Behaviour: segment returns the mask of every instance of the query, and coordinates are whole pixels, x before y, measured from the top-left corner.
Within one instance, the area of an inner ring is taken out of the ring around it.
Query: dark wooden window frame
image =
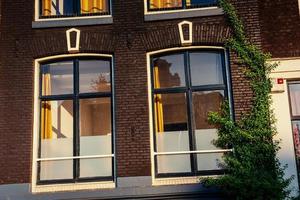
[[[114,107],[114,97],[113,99],[114,83],[113,68],[112,64],[113,62],[112,58],[104,57],[94,57],[89,57],[63,58],[40,63],[40,69],[42,65],[55,63],[61,61],[73,61],[73,94],[59,95],[52,95],[42,96],[42,70],[40,70],[39,77],[39,99],[40,109],[42,101],[73,100],[73,111],[74,115],[73,120],[73,157],[80,156],[80,151],[79,114],[79,99],[102,98],[110,98],[111,104],[111,141],[111,149],[113,155],[114,153],[114,149],[115,127],[114,118],[115,114]],[[84,93],[79,93],[79,61],[83,60],[102,60],[110,62],[110,70],[111,92]],[[112,176],[102,177],[95,177],[81,178],[79,177],[80,161],[81,158],[73,158],[73,179],[41,180],[40,179],[40,165],[42,161],[37,161],[37,185],[57,184],[62,183],[92,182],[105,181],[114,181],[115,173],[115,154],[112,158]],[[39,127],[38,154],[38,158],[41,158],[41,128]],[[39,121],[39,126],[42,124]]]
[[[195,132],[192,125],[193,115],[192,111],[193,107],[192,102],[192,96],[193,92],[209,91],[213,91],[218,90],[224,91],[224,99],[228,99],[230,104],[231,114],[233,111],[232,92],[228,84],[231,85],[229,61],[225,60],[225,55],[226,51],[223,49],[187,49],[189,50],[170,51],[163,53],[150,56],[151,68],[151,82],[152,108],[153,132],[153,136],[154,152],[157,152],[155,124],[154,107],[154,95],[159,94],[163,94],[182,93],[186,95],[187,103],[187,111],[188,123],[189,139],[190,151],[196,151],[196,145]],[[215,53],[221,55],[222,62],[222,66],[223,84],[216,84],[197,86],[192,86],[191,79],[191,73],[189,61],[189,54],[194,52]],[[154,84],[154,74],[153,76],[154,62],[155,58],[170,55],[175,55],[177,54],[184,54],[184,67],[186,86],[182,87],[170,88],[155,89]],[[227,171],[224,169],[217,170],[213,170],[197,171],[197,153],[190,152],[192,153],[184,154],[185,155],[190,155],[191,167],[191,173],[158,173],[157,158],[158,155],[154,155],[155,177],[158,178],[176,177],[189,176],[222,175]],[[226,70],[227,63],[228,66]]]

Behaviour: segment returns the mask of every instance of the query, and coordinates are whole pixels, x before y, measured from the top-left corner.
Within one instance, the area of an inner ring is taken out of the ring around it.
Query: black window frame
[[[112,161],[112,176],[105,176],[96,177],[80,178],[80,158],[72,158],[73,164],[73,178],[71,179],[40,180],[40,166],[42,161],[37,161],[37,176],[36,185],[43,185],[65,183],[95,182],[104,181],[115,181],[115,168],[116,170],[115,161],[116,156],[115,153],[115,122],[114,89],[113,57],[85,56],[81,57],[63,58],[50,60],[43,62],[39,63],[39,104],[40,108],[39,115],[39,125],[38,148],[38,158],[41,158],[41,112],[42,102],[45,101],[72,100],[73,104],[73,111],[74,115],[73,120],[73,157],[80,156],[80,148],[79,115],[80,111],[79,102],[81,99],[104,98],[110,98],[111,108],[111,151],[114,156],[111,157]],[[42,72],[41,68],[43,65],[51,64],[63,61],[73,61],[73,94],[54,95],[50,95],[42,96]],[[79,61],[83,61],[85,60],[89,61],[93,60],[110,61],[110,77],[111,87],[110,92],[79,93]]]
[[[193,92],[212,91],[220,90],[224,91],[224,100],[228,100],[230,107],[231,116],[234,121],[234,117],[232,114],[234,110],[233,105],[233,98],[231,89],[232,81],[231,83],[230,63],[229,58],[228,51],[224,49],[201,48],[199,49],[191,49],[172,51],[168,51],[163,53],[155,54],[150,56],[151,86],[152,116],[153,138],[154,152],[157,152],[156,135],[156,126],[154,106],[155,105],[154,98],[155,94],[164,94],[181,93],[186,95],[187,113],[188,122],[189,142],[190,153],[179,155],[190,155],[191,167],[191,172],[185,173],[158,173],[158,164],[157,157],[160,155],[154,155],[155,178],[163,178],[189,176],[221,175],[226,173],[226,169],[198,171],[197,166],[197,154],[190,151],[196,151],[196,141],[195,132],[193,128],[193,105],[192,98]],[[223,84],[214,84],[199,86],[192,86],[191,77],[191,70],[189,60],[189,54],[194,52],[200,52],[217,53],[221,55],[222,63],[222,70]],[[154,66],[154,60],[159,57],[166,56],[175,55],[177,54],[184,54],[184,62],[185,82],[186,82],[184,87],[168,88],[155,89],[154,84],[154,76],[153,72]]]
[[[108,10],[107,12],[95,13],[87,13],[81,14],[80,12],[81,8],[80,4],[80,0],[72,0],[76,3],[73,4],[73,12],[75,13],[68,15],[55,15],[45,16],[43,15],[43,11],[42,6],[43,0],[38,0],[39,2],[39,19],[43,19],[60,18],[68,18],[77,17],[94,16],[106,16],[111,15],[111,1],[113,0],[106,0],[108,4]]]
[[[178,10],[182,10],[189,9],[200,8],[213,7],[218,6],[218,0],[209,0],[212,1],[217,1],[213,3],[208,3],[204,5],[193,5],[187,6],[186,0],[182,0],[182,6],[180,7],[161,8],[151,8],[150,0],[146,0],[147,2],[147,11],[149,12],[153,11],[153,12],[157,11],[161,11]]]

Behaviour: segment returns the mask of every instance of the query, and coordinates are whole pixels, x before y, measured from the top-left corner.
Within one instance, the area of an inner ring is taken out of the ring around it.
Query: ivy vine
[[[279,149],[279,142],[273,140],[273,136],[277,133],[274,124],[274,116],[270,108],[271,100],[270,93],[272,85],[269,77],[270,71],[278,65],[265,62],[270,58],[270,54],[265,54],[257,47],[248,41],[244,29],[243,24],[236,12],[234,6],[225,0],[219,0],[220,7],[222,7],[232,30],[233,36],[226,42],[226,46],[237,54],[240,63],[243,67],[245,76],[249,79],[253,94],[251,111],[242,117],[237,123],[230,117],[229,104],[225,102],[220,113],[209,113],[209,121],[219,127],[218,139],[213,142],[217,147],[224,148],[233,148],[233,152],[224,154],[222,165],[228,170],[226,174],[216,179],[204,179],[205,185],[214,185],[219,187],[228,196],[235,199],[275,199],[284,199],[288,197],[290,192],[287,188],[292,178],[284,180],[284,168],[280,166],[279,161],[276,156]]]

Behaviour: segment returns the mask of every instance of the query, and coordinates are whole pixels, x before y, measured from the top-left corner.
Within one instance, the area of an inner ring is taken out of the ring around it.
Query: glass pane
[[[208,113],[211,112],[218,112],[223,101],[224,97],[224,91],[204,91],[202,92],[194,92],[193,95],[193,105],[194,125],[196,140],[196,146],[197,150],[210,150],[217,149],[212,143],[214,139],[217,139],[217,130],[215,126],[208,123]]]
[[[112,176],[112,158],[96,158],[94,159],[80,159],[80,178],[93,177],[107,177]]]
[[[42,16],[50,16],[69,15],[73,15],[75,14],[74,9],[76,5],[75,6],[75,1],[71,0],[42,0]]]
[[[41,133],[40,137],[41,139],[41,157],[43,158],[64,157],[73,156],[73,104],[72,100],[63,100],[59,101],[41,101],[41,121],[40,125]]]
[[[106,0],[82,0],[80,1],[81,5],[81,14],[87,14],[108,12],[108,1]]]
[[[81,99],[80,102],[80,156],[87,155],[105,155],[112,154],[112,146],[111,137],[112,139],[111,130],[111,98],[95,98],[91,99]]]
[[[190,53],[190,59],[191,77],[192,85],[195,86],[214,84],[223,84],[223,80],[222,61],[221,55],[220,53],[198,52],[196,53]]]
[[[205,7],[210,6],[217,5],[217,0],[186,0],[186,2],[187,6],[196,7]]]
[[[163,9],[174,8],[178,8],[182,7],[182,0],[150,0],[150,9]]]
[[[72,179],[73,177],[73,160],[60,160],[58,161],[41,161],[40,164],[40,180],[49,180],[68,179]]]
[[[51,95],[72,94],[73,92],[73,61],[65,61],[63,62],[59,62],[50,64],[46,64],[41,66],[42,78],[42,96]]]
[[[289,90],[290,100],[291,106],[292,116],[300,116],[300,84],[290,84],[289,86]]]
[[[159,88],[169,88],[181,86],[185,86],[185,81],[184,60],[184,55],[182,54],[175,54],[173,55],[165,56],[157,58],[154,59],[154,66],[153,70],[154,78],[154,86],[156,89]]]
[[[80,60],[79,62],[79,66],[80,82],[79,87],[80,93],[97,92],[110,92],[111,90],[110,69],[110,61],[98,60],[94,60],[84,61]]]
[[[186,97],[184,93],[180,93],[176,94],[158,94],[154,96],[155,105],[154,105],[156,130],[156,136],[157,152],[183,151],[189,150],[188,124],[187,114],[187,110]]]
[[[207,170],[218,170],[222,169],[222,166],[219,164],[223,162],[222,155],[223,157],[223,153],[209,153],[207,154],[198,154],[197,157],[197,161],[198,171]]]
[[[188,154],[184,155],[158,155],[157,158],[157,163],[158,173],[186,173],[191,172],[191,170],[190,155]]]
[[[292,121],[292,127],[294,143],[294,147],[296,160],[297,163],[298,175],[300,175],[300,164],[299,166],[300,162],[300,120],[296,120],[298,121]]]

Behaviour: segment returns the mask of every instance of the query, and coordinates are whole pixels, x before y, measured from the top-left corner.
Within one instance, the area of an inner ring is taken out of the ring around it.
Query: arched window
[[[155,169],[156,177],[163,177],[189,175],[213,175],[225,172],[219,164],[222,159],[223,152],[229,151],[216,148],[212,143],[213,139],[217,139],[217,128],[209,123],[207,119],[210,111],[218,112],[223,101],[229,96],[228,89],[228,73],[226,69],[225,56],[224,50],[191,50],[155,55],[151,57],[152,97],[154,144],[154,151]]]
[[[92,57],[79,57],[40,63],[39,89],[39,101],[40,105],[39,118],[39,146],[37,162],[37,184],[60,183],[67,183],[87,181],[106,180],[113,180],[114,159],[114,152],[112,143],[114,130],[113,129],[112,77],[111,73],[112,69],[112,62],[110,57],[106,58]]]

